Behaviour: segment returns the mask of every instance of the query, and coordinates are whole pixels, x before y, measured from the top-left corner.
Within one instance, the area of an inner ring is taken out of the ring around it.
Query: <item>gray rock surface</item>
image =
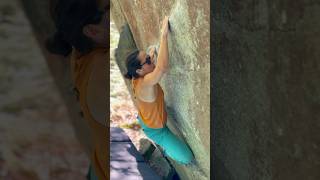
[[[320,152],[319,148],[320,140],[320,110],[320,67],[319,63],[320,55],[320,6],[318,1],[303,0],[299,1],[251,0],[238,1],[234,0],[218,1],[212,7],[213,18],[211,23],[213,30],[212,45],[214,49],[212,66],[213,78],[213,108],[214,124],[213,122],[215,160],[213,164],[216,179],[239,180],[257,179],[266,180],[289,180],[304,179],[313,180],[320,179]]]

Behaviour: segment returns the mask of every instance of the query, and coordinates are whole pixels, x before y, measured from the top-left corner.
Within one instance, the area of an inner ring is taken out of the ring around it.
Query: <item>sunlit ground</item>
[[[111,20],[110,25],[110,32],[111,34],[110,47],[111,52],[110,63],[110,113],[111,111],[110,118],[110,127],[119,127],[123,128],[133,142],[135,146],[139,149],[140,145],[139,141],[141,138],[145,138],[144,134],[141,132],[136,120],[137,112],[130,97],[128,90],[126,86],[122,75],[115,61],[114,52],[118,44],[119,34],[118,30],[117,30],[115,25]]]

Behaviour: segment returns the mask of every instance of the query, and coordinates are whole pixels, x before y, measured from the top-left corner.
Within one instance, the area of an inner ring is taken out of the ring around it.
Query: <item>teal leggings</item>
[[[94,170],[91,164],[90,164],[87,176],[87,180],[98,180],[98,178],[95,174]]]
[[[142,121],[140,117],[138,116],[137,118],[143,130],[147,137],[160,146],[164,149],[165,155],[169,156],[171,158],[181,164],[185,165],[190,163],[193,159],[193,155],[189,147],[172,133],[167,126],[157,129],[147,127]]]

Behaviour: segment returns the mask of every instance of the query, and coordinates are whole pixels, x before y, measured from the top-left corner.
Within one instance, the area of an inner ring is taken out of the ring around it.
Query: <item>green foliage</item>
[[[135,122],[127,124],[123,124],[119,126],[122,128],[128,129],[139,130],[141,127],[137,121],[135,121]]]

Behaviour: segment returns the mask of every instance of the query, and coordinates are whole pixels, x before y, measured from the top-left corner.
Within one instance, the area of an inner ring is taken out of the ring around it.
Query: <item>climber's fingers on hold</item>
[[[153,58],[155,50],[155,47],[152,47],[150,50],[149,55]]]

